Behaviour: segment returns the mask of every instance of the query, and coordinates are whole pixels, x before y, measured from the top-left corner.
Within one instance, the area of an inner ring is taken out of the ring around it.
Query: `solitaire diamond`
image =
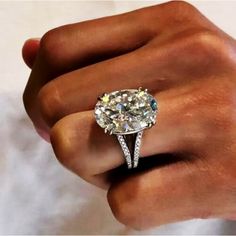
[[[127,89],[125,90],[117,91],[105,94],[100,97],[95,107],[95,117],[97,122],[101,127],[105,129],[105,132],[109,132],[111,134],[129,134],[136,133],[155,124],[156,120],[157,110],[158,110],[157,103],[153,96],[149,94],[146,90],[137,89]]]

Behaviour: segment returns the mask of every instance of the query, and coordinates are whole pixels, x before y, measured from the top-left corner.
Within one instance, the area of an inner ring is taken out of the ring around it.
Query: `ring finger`
[[[69,115],[60,120],[52,129],[51,134],[51,142],[55,153],[59,161],[65,166],[86,180],[101,187],[107,188],[110,184],[107,178],[107,174],[111,171],[125,163],[122,151],[115,136],[109,136],[96,124],[93,112],[90,110]],[[178,109],[181,99],[167,98],[166,94],[160,92],[156,97],[158,97],[158,101],[160,113],[158,116],[157,124],[150,129],[144,131],[140,153],[141,157],[145,157],[165,153],[176,153],[182,150],[185,144],[185,134],[187,131],[187,125],[180,121],[177,115],[179,113],[179,109]]]

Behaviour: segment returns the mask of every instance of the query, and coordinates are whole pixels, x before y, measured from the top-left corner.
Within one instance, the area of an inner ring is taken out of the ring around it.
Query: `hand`
[[[236,218],[236,69],[236,42],[210,22],[193,7],[182,1],[154,6],[115,16],[63,26],[46,33],[41,40],[36,59],[24,95],[25,107],[36,128],[50,136],[52,146],[59,161],[65,166],[92,184],[108,189],[108,201],[113,212],[119,221],[137,229],[141,229],[177,221],[195,218],[209,218],[218,217],[230,219]],[[137,88],[141,86],[149,89],[159,102],[159,112],[156,125],[144,133],[141,150],[140,169],[128,176],[124,170],[124,159],[118,143],[115,137],[104,134],[103,130],[95,124],[93,110],[97,97],[105,92],[127,88]],[[124,174],[123,179],[118,177]]]

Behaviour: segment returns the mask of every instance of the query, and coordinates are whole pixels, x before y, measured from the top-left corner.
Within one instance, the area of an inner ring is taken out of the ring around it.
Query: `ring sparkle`
[[[138,163],[139,154],[142,134],[144,129],[151,128],[156,122],[156,118],[158,110],[157,102],[153,96],[148,93],[147,89],[140,89],[127,89],[118,91],[114,91],[110,93],[105,93],[97,99],[98,101],[95,107],[95,119],[99,126],[103,128],[105,133],[114,134],[116,135],[124,153],[129,168],[131,168],[131,156],[133,156],[133,167],[137,167]],[[127,143],[125,141],[125,135],[136,134],[136,137],[134,141],[134,146],[133,155],[131,155],[132,151],[128,147]]]

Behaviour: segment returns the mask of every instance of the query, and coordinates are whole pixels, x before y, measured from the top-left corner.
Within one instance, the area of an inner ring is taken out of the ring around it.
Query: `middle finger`
[[[136,88],[141,87],[146,88],[153,92],[161,91],[174,86],[183,81],[187,76],[180,72],[182,67],[178,66],[179,56],[176,52],[176,44],[173,46],[169,44],[155,50],[155,46],[145,46],[133,52],[102,62],[80,69],[74,71],[63,75],[45,85],[40,91],[39,96],[41,111],[47,123],[52,126],[61,118],[72,113],[88,110],[92,109],[95,101],[97,97],[105,92],[129,88]],[[178,46],[178,51],[183,51],[183,47],[186,47],[186,42],[180,42]],[[186,69],[183,73],[187,73]]]

